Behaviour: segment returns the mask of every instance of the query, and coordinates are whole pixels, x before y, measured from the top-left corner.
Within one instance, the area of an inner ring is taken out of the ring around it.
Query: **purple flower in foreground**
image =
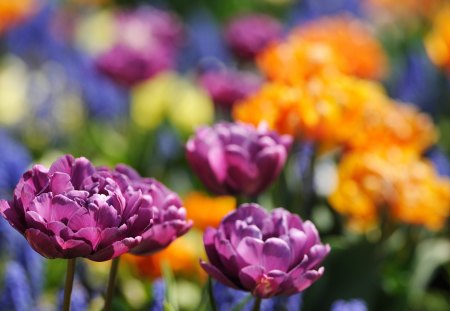
[[[0,200],[0,212],[16,230],[20,232],[37,252],[48,258],[66,258],[85,257],[95,261],[105,261],[118,256],[137,246],[151,227],[153,214],[153,205],[150,197],[138,191],[128,188],[123,192],[120,186],[113,178],[112,174],[96,170],[86,158],[74,158],[70,155],[66,155],[54,162],[49,170],[41,165],[36,165],[30,170],[24,173],[15,189],[12,201]]]
[[[279,295],[292,295],[306,289],[323,274],[324,268],[319,266],[330,250],[329,245],[322,244],[315,226],[309,221],[303,222],[300,217],[280,208],[276,209],[269,213],[256,204],[243,204],[235,211],[231,213],[223,219],[218,229],[209,228],[205,231],[203,239],[209,263],[201,261],[201,265],[208,274],[223,284],[233,288],[251,292],[255,297],[268,298]]]
[[[230,108],[235,102],[243,99],[258,89],[261,84],[261,80],[255,75],[249,73],[245,73],[237,71],[225,70],[211,70],[202,74],[199,79],[201,85],[209,94],[215,103],[226,108]]]
[[[263,191],[277,178],[285,163],[292,140],[289,135],[280,135],[261,126],[257,128],[243,123],[227,123],[223,122],[210,127],[199,128],[194,136],[186,144],[187,159],[193,169],[205,185],[216,194],[228,194],[252,196],[257,195]]]
[[[235,55],[243,59],[252,59],[260,52],[271,42],[280,38],[282,34],[282,25],[275,19],[268,15],[257,14],[242,16],[232,21],[227,27],[225,31],[225,39]]]
[[[113,176],[121,187],[132,189],[132,193],[137,192],[141,193],[150,202],[153,219],[153,226],[142,235],[142,242],[136,247],[131,250],[132,253],[139,255],[153,253],[166,247],[173,241],[180,236],[185,234],[192,226],[193,222],[186,219],[186,209],[184,208],[180,199],[176,193],[170,190],[162,184],[151,178],[143,178],[133,169],[125,165],[118,165]]]

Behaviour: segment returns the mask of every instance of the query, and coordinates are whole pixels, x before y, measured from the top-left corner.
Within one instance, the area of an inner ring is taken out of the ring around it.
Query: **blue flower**
[[[73,311],[84,311],[88,310],[89,302],[89,298],[88,294],[86,290],[83,286],[78,280],[79,279],[75,278],[72,291],[71,298],[71,305],[70,310]],[[55,311],[63,309],[62,308],[64,294],[64,290],[59,291],[58,300],[58,305]]]
[[[246,302],[241,311],[251,311],[254,304],[254,298],[249,299],[250,293],[233,289],[225,286],[218,282],[213,282],[213,294],[218,311],[229,311],[236,307],[240,304]],[[302,293],[287,297],[283,296],[278,296],[269,299],[265,299],[262,301],[260,310],[263,311],[282,310],[289,311],[300,311],[302,302]]]
[[[2,150],[0,153],[0,197],[6,198],[11,196],[12,191],[19,180],[21,175],[25,171],[31,160],[28,150],[21,144],[13,139],[6,131],[0,130],[0,140],[2,143]]]
[[[192,66],[199,64],[209,66],[208,62],[221,64],[225,64],[229,63],[231,59],[230,54],[225,45],[221,31],[219,27],[216,23],[213,16],[205,10],[198,10],[188,18],[186,28],[188,41],[179,60],[179,67],[181,71],[185,71],[188,69],[192,69]]]
[[[14,261],[10,261],[7,265],[5,271],[4,287],[3,288],[0,300],[0,305],[2,308],[2,310],[21,311],[33,310],[33,301],[29,282],[27,278],[25,269],[19,263]]]
[[[438,147],[434,147],[426,152],[425,156],[431,161],[437,171],[439,175],[444,176],[450,177],[450,161],[447,155]]]
[[[25,270],[27,277],[29,281],[31,293],[33,299],[37,300],[42,290],[44,283],[44,265],[45,263],[44,258],[35,251],[30,247],[26,240],[20,237],[19,243],[16,247],[16,259],[22,266]]]
[[[366,304],[363,300],[359,299],[352,299],[347,301],[343,300],[338,300],[333,303],[331,307],[330,311],[367,311],[368,309]]]
[[[390,85],[390,93],[395,99],[416,105],[422,110],[433,115],[439,114],[443,110],[445,102],[442,100],[443,96],[442,92],[446,89],[446,85],[443,85],[445,79],[439,71],[431,62],[427,56],[423,46],[419,45],[412,48],[402,60],[397,68],[393,67],[394,69],[392,85]]]
[[[299,24],[328,15],[334,15],[344,13],[349,13],[355,16],[359,17],[363,17],[364,15],[363,9],[361,4],[362,0],[303,0],[305,1],[300,1],[296,4],[293,7],[288,18],[288,25],[294,25]]]
[[[153,282],[152,287],[153,294],[152,297],[152,302],[149,311],[155,311],[164,310],[164,305],[166,290],[166,285],[163,279],[158,279]]]
[[[42,94],[41,75],[36,75],[35,82],[32,77],[29,87],[30,99],[40,98],[40,102],[34,102],[32,107],[36,107],[34,114],[45,120],[51,118],[54,107],[63,98],[67,97],[67,94],[76,95],[83,100],[90,115],[95,118],[108,119],[123,115],[126,110],[128,99],[128,93],[106,77],[100,74],[95,67],[93,61],[80,51],[72,47],[70,43],[56,37],[52,25],[57,13],[56,6],[49,4],[44,6],[39,13],[27,22],[9,33],[6,41],[8,50],[23,58],[35,72],[37,68],[44,73],[48,84],[57,87],[49,89],[47,93]]]

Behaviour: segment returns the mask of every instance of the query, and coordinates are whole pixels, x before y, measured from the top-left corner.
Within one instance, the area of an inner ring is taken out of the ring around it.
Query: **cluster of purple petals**
[[[235,211],[226,216],[222,221],[218,229],[208,228],[204,234],[204,244],[209,263],[201,261],[202,268],[211,276],[228,287],[251,292],[255,297],[266,298],[281,295],[292,295],[306,289],[323,274],[324,268],[319,266],[330,250],[329,245],[322,244],[317,230],[311,222],[301,220],[299,216],[280,208],[276,209],[269,213],[257,204],[243,204]]]
[[[201,85],[209,94],[215,103],[220,106],[228,109],[231,108],[234,103],[247,97],[251,94],[258,90],[261,84],[261,81],[259,77],[253,74],[229,70],[211,70],[201,74],[199,78],[199,81]]]
[[[151,208],[153,216],[152,220],[153,224],[151,228],[143,234],[143,241],[136,247],[130,251],[135,254],[147,254],[156,252],[166,247],[178,237],[185,234],[192,226],[193,222],[186,219],[186,210],[183,206],[182,202],[177,194],[166,187],[161,183],[154,179],[141,177],[135,170],[125,165],[118,165],[114,172],[116,180],[122,188],[126,187],[131,188],[133,192],[137,191],[143,194],[144,198],[151,198],[152,204]]]
[[[285,163],[292,141],[292,137],[285,135],[280,135],[262,126],[256,128],[251,125],[240,123],[231,123],[224,122],[216,124],[212,127],[203,127],[198,129],[195,135],[186,143],[187,158],[191,167],[208,189],[216,194],[225,194],[254,196],[260,194],[277,178]]]
[[[139,253],[149,253],[154,251],[153,246],[165,246],[180,233],[172,228],[180,228],[179,224],[174,225],[172,219],[186,214],[177,196],[155,181],[147,192],[134,185],[142,181],[140,176],[132,170],[124,166],[113,171],[103,168],[96,168],[85,158],[75,158],[68,154],[54,162],[49,169],[38,164],[24,173],[14,191],[13,199],[9,201],[0,200],[0,212],[16,230],[20,232],[37,252],[48,258],[67,258],[84,257],[96,261],[109,260],[134,249]],[[139,176],[139,181],[131,181],[128,175],[119,171],[133,172],[133,177]],[[190,227],[190,223],[184,220],[187,229],[183,228],[183,233]],[[166,212],[155,211],[161,206]],[[154,223],[158,224],[166,230],[159,229]],[[169,238],[164,234],[175,234]],[[173,196],[175,199],[162,199]],[[144,178],[142,183],[148,182]]]
[[[182,41],[183,35],[183,29],[181,24],[175,16],[167,12],[149,7],[141,7],[134,10],[124,11],[117,13],[117,18],[118,38],[112,48],[99,55],[96,61],[97,68],[106,75],[118,83],[125,86],[132,86],[149,78],[160,72],[175,67],[177,51]]]
[[[282,35],[283,29],[281,23],[272,17],[267,15],[259,14],[253,14],[240,17],[233,20],[225,29],[225,39],[230,48],[237,57],[247,60],[252,59],[266,47],[270,43],[279,39]]]

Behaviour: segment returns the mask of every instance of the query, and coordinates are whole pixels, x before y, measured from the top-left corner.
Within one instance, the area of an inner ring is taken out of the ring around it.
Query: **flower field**
[[[229,0],[225,1],[139,0],[0,0],[0,311],[120,311],[275,311],[448,311],[450,305],[450,0]]]

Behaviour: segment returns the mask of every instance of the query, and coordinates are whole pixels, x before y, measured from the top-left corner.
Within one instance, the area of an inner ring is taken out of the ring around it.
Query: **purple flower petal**
[[[230,280],[219,270],[216,267],[201,260],[200,259],[200,264],[203,269],[210,275],[212,276],[217,280],[227,286],[237,289],[239,289],[239,287],[237,286]]]

